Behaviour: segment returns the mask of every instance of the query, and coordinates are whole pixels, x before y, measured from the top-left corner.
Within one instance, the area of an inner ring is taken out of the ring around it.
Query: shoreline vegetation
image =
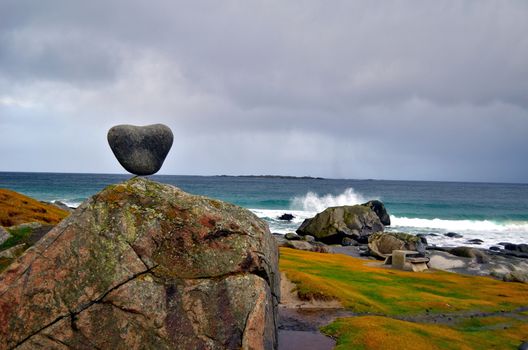
[[[491,276],[471,276],[455,269],[456,273],[432,269],[418,273],[396,270],[371,257],[365,256],[358,245],[344,246],[328,245],[312,241],[308,235],[304,237],[298,236],[291,240],[275,236],[280,246],[279,270],[282,275],[279,332],[288,332],[302,338],[320,332],[335,340],[336,349],[517,349],[521,343],[528,341],[528,283],[505,282]],[[0,273],[69,213],[53,204],[40,202],[12,191],[0,189]],[[446,252],[429,252],[445,260]],[[259,176],[237,176],[253,178],[276,178],[271,175]],[[479,257],[463,257],[472,264]],[[330,349],[326,344],[319,349]],[[512,259],[528,260],[512,256]]]
[[[528,338],[528,284],[502,282],[489,277],[471,276],[435,270],[419,273],[400,271],[385,267],[379,262],[342,255],[303,251],[282,247],[280,251],[280,269],[293,283],[299,296],[305,301],[305,309],[309,310],[311,301],[338,301],[351,315],[347,317],[339,317],[321,328],[321,332],[337,340],[337,349],[515,349]],[[312,312],[325,312],[320,309],[312,308]]]

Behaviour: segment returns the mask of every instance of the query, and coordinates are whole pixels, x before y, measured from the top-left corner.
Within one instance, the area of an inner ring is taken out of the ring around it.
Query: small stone
[[[501,248],[496,246],[492,246],[488,249],[491,251],[500,251],[501,249]]]
[[[484,241],[480,239],[471,239],[466,242],[468,244],[470,244],[479,245],[483,243]]]
[[[444,235],[451,238],[461,238],[464,236],[458,233],[453,232],[449,232],[445,234]]]
[[[349,237],[344,237],[341,243],[342,246],[349,246],[358,245],[358,243],[356,241]]]
[[[306,241],[309,242],[313,242],[315,241],[315,237],[310,235],[306,235],[302,238]]]
[[[288,240],[301,240],[301,237],[295,233],[291,232],[285,234],[285,238]]]
[[[121,125],[114,126],[110,129],[107,136],[108,142],[114,154],[121,165],[129,172],[136,175],[152,175],[159,171],[173,143],[173,134],[169,127],[162,124],[156,124],[145,126]]]
[[[519,345],[518,350],[528,350],[528,340],[527,342],[523,342],[523,343]]]

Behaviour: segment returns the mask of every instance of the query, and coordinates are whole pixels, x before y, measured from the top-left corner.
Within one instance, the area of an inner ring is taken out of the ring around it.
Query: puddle
[[[301,349],[320,350],[332,350],[335,346],[335,341],[332,339],[318,332],[317,332],[286,330],[279,330],[278,335],[279,339],[278,350],[297,350]]]

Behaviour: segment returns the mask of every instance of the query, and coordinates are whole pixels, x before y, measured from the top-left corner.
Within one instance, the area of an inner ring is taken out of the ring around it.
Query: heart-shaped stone
[[[146,126],[118,125],[111,128],[108,132],[107,138],[109,145],[120,164],[129,172],[138,175],[151,175],[159,171],[173,143],[173,135],[171,129],[165,125],[161,124],[155,124]]]

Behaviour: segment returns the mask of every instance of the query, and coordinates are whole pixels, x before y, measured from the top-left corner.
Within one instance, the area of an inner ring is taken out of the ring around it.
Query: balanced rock
[[[354,206],[347,206],[331,207],[326,209],[311,219],[306,219],[298,229],[297,233],[301,235],[312,235],[318,240],[330,244],[340,244],[343,238],[348,236],[356,240],[366,239],[368,235],[374,232],[383,231],[383,225],[376,213],[367,206],[356,205]]]
[[[0,349],[199,349],[274,349],[277,344],[276,332],[279,285],[277,246],[266,224],[249,211],[228,203],[188,194],[174,187],[136,177],[124,183],[110,186],[89,199],[7,268],[0,276]]]
[[[107,136],[108,142],[114,154],[119,162],[128,172],[138,175],[151,175],[159,171],[173,143],[173,134],[169,127],[162,124],[156,124],[145,126],[121,125],[112,127],[109,131]]]
[[[361,205],[366,206],[373,210],[379,218],[381,223],[386,226],[388,226],[391,224],[390,219],[390,217],[385,207],[384,203],[378,200],[372,200]]]
[[[378,232],[369,236],[368,243],[369,252],[371,256],[383,259],[394,250],[409,250],[418,251],[425,254],[426,248],[421,239],[421,238],[414,235],[396,232]]]

